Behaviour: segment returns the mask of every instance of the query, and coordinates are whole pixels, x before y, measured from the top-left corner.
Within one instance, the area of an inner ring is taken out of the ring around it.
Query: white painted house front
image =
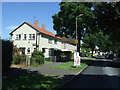
[[[42,28],[40,28],[37,26],[27,22],[25,22],[22,24],[13,31],[10,33],[11,37],[11,41],[12,40],[14,45],[18,48],[21,49],[21,54],[31,55],[32,52],[37,49],[38,50],[42,51],[42,53],[43,51],[46,58],[50,56],[50,52],[51,53],[55,50],[68,51],[74,52],[75,50],[75,44],[71,42],[70,43],[68,39],[68,41],[64,41],[63,38],[59,37],[57,37],[52,33]]]

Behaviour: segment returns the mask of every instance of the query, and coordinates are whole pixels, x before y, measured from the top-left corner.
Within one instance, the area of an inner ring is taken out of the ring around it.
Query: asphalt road
[[[62,87],[60,88],[113,88],[120,89],[120,68],[113,67],[112,62],[112,60],[102,59],[97,59],[92,63],[82,72],[76,76],[73,80],[66,84]]]

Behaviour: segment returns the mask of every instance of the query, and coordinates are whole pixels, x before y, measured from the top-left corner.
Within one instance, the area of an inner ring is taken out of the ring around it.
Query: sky
[[[34,22],[34,20],[39,20],[40,24],[40,28],[42,25],[42,24],[46,24],[46,30],[47,30],[55,34],[56,33],[54,29],[53,28],[53,22],[52,15],[54,15],[54,14],[59,12],[60,11],[59,2],[2,2],[2,39],[9,39],[10,35],[8,34],[13,31],[13,30],[24,22],[28,22],[33,24]]]

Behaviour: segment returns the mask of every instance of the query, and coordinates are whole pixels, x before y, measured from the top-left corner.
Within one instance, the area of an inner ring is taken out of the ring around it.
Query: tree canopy
[[[90,40],[86,42],[92,47],[96,47],[95,46],[96,43],[98,47],[99,46],[100,49],[104,51],[109,50],[119,49],[120,43],[120,26],[120,2],[101,2],[97,3],[93,2],[61,2],[60,5],[60,11],[52,16],[54,25],[53,27],[56,31],[59,36],[65,35],[67,37],[71,37],[75,38],[76,32],[76,18],[78,15],[77,21],[78,39],[79,43],[78,46],[80,46],[80,40],[84,39],[85,37],[84,42],[87,40]],[[96,40],[97,37],[97,43],[95,42],[93,41],[91,43],[91,40]],[[83,16],[79,16],[81,14],[83,14]],[[78,50],[80,50],[80,47],[78,47]],[[99,31],[99,34],[95,34],[98,33]],[[88,38],[89,36],[89,39]],[[109,47],[111,48],[108,48]]]
[[[60,11],[56,14],[52,16],[54,25],[53,27],[55,31],[56,29],[57,35],[62,36],[63,34],[67,37],[71,37],[75,38],[76,32],[76,17],[78,16],[77,20],[78,24],[77,22],[77,27],[78,33],[77,31],[78,40],[79,44],[78,42],[78,51],[80,51],[80,41],[85,34],[85,33],[91,31],[89,30],[93,30],[89,28],[92,28],[90,27],[95,28],[93,27],[95,26],[93,21],[94,19],[93,9],[92,11],[91,6],[92,8],[92,3],[88,3],[74,2],[61,2],[60,5]],[[83,16],[80,16],[78,15],[83,14]]]

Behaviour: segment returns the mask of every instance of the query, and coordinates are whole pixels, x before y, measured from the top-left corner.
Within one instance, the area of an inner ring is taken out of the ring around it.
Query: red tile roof
[[[62,37],[62,38],[58,36],[54,36],[56,35],[48,31],[38,27],[38,26],[32,24],[27,22],[25,22],[22,24],[13,31],[9,34],[11,34],[25,23],[27,24],[36,30],[41,32],[42,33],[46,35],[48,35],[55,38],[62,40],[64,42],[68,42],[72,44],[76,44],[74,43],[74,39],[70,38]]]
[[[62,39],[63,38],[59,37],[56,36],[52,33],[48,31],[38,27],[30,23],[26,22],[28,24],[34,28],[42,33],[53,37],[58,39]]]

